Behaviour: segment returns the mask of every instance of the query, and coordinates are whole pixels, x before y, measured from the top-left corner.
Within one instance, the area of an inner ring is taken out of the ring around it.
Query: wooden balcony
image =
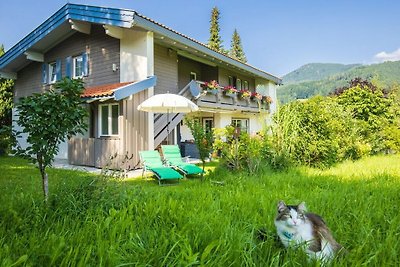
[[[201,108],[208,109],[216,109],[249,112],[257,113],[262,112],[269,112],[270,105],[264,101],[261,101],[255,98],[244,98],[240,97],[238,93],[232,94],[225,94],[223,91],[223,87],[219,87],[215,90],[204,90],[203,88],[204,82],[198,81],[192,81],[189,85],[190,91],[195,103]]]

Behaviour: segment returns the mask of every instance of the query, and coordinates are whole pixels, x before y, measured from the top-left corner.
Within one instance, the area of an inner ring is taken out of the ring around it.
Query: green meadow
[[[49,169],[50,196],[47,204],[43,203],[40,175],[34,166],[21,159],[0,156],[0,266],[7,266],[257,266],[318,266],[318,262],[309,262],[302,251],[285,251],[277,241],[273,222],[276,212],[276,203],[281,199],[290,205],[305,201],[309,211],[319,214],[324,218],[336,238],[348,251],[347,255],[332,262],[333,266],[400,266],[400,214],[399,210],[400,194],[400,155],[370,157],[354,162],[346,162],[326,170],[306,168],[292,168],[285,172],[276,172],[265,167],[256,175],[226,171],[217,167],[215,163],[210,163],[204,180],[194,177],[182,181],[177,185],[160,187],[155,180],[139,178],[124,180],[101,177],[82,172],[56,169]],[[259,229],[264,232],[260,240]]]

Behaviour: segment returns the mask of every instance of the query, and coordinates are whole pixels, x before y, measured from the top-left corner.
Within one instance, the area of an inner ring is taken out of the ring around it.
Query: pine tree
[[[219,25],[220,13],[218,8],[214,7],[212,10],[211,14],[210,27],[210,36],[209,40],[208,45],[211,49],[221,52],[223,48],[222,46],[222,42],[220,34],[220,29]]]
[[[241,38],[236,28],[232,36],[231,44],[231,48],[229,52],[229,55],[234,58],[245,63],[247,62],[247,61],[241,42]]]

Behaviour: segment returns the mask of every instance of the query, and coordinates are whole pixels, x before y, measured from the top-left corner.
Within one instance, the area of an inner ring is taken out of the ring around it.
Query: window
[[[57,80],[57,66],[56,62],[53,62],[48,64],[49,76],[49,83],[51,84],[56,82]]]
[[[207,133],[212,131],[213,126],[214,122],[213,123],[213,118],[203,118],[203,126],[205,129]]]
[[[72,77],[75,78],[80,78],[84,76],[84,64],[83,57],[82,55],[78,55],[80,56],[73,57],[73,73]]]
[[[249,132],[249,120],[247,119],[232,119],[231,124],[233,127],[238,128],[239,128],[241,132]]]
[[[241,80],[239,79],[237,79],[236,82],[236,88],[239,90],[243,89],[242,86]]]
[[[99,135],[102,136],[113,136],[118,135],[118,126],[119,108],[119,104],[105,104],[103,105],[99,105],[99,127],[100,131]]]
[[[195,72],[190,72],[190,80],[195,80],[196,82],[197,78],[197,73]]]
[[[248,90],[249,90],[249,85],[248,81],[244,81],[243,84],[243,89]]]
[[[232,76],[228,76],[228,85],[230,86],[234,86],[233,77]]]

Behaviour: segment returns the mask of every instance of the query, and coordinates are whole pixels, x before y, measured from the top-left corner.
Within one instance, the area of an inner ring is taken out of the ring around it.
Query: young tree
[[[218,8],[214,7],[212,10],[211,14],[210,27],[210,36],[209,40],[208,45],[211,49],[221,52],[223,52],[222,42],[220,34],[220,29],[219,25],[220,13]]]
[[[8,150],[10,142],[10,133],[9,129],[11,125],[11,117],[13,101],[13,94],[12,92],[14,83],[13,80],[6,79],[0,78],[0,155]],[[2,44],[0,47],[0,56],[4,55],[4,47]]]
[[[51,165],[58,150],[59,144],[67,138],[82,132],[86,129],[85,118],[87,115],[87,111],[82,105],[82,101],[80,97],[84,89],[82,80],[65,78],[55,84],[55,88],[42,93],[36,93],[28,97],[22,98],[17,105],[18,117],[17,121],[18,125],[22,127],[22,132],[18,132],[17,135],[21,133],[26,133],[29,146],[24,149],[17,147],[17,155],[23,156],[38,165],[42,180],[43,191],[46,202],[48,198],[48,176],[46,172],[46,168]]]
[[[205,161],[207,157],[209,157],[213,147],[213,135],[211,131],[207,131],[201,124],[199,120],[195,119],[186,119],[186,124],[189,128],[195,140],[195,143],[199,151],[200,159],[202,162],[202,166],[203,170],[202,177],[203,177],[205,166]]]
[[[229,55],[234,58],[245,63],[247,62],[247,61],[242,45],[240,36],[236,28],[233,33],[231,43],[231,47],[229,51]]]

